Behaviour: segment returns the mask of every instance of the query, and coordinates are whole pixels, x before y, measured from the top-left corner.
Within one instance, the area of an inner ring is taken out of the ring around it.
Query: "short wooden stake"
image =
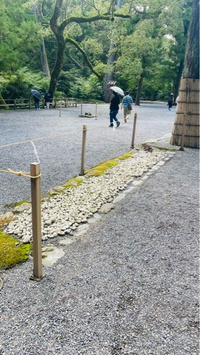
[[[42,258],[41,235],[41,199],[40,176],[40,164],[38,163],[34,163],[30,164],[30,175],[32,176],[31,181],[31,188],[32,210],[32,220],[33,242],[33,276],[30,277],[31,279],[36,281],[40,281],[43,276],[42,271]]]
[[[85,125],[83,125],[83,129],[82,144],[82,150],[81,165],[81,170],[80,175],[84,175],[85,165],[85,154],[86,140],[87,126]]]
[[[185,135],[185,126],[186,116],[184,113],[183,117],[183,121],[182,132],[181,142],[181,146],[179,150],[182,151],[184,151]]]
[[[131,148],[135,148],[134,147],[135,134],[136,128],[137,114],[136,112],[134,115],[134,121],[133,126],[132,137]]]
[[[97,107],[98,108],[97,103],[96,102],[95,113],[95,119],[99,118],[98,117]]]

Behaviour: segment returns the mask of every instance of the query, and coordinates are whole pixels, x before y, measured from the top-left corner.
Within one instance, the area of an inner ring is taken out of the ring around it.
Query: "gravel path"
[[[0,354],[5,355],[48,355],[52,354],[67,355],[151,355],[199,355],[198,330],[198,165],[199,154],[197,150],[185,149],[184,152],[177,151],[175,156],[146,180],[137,189],[130,193],[110,212],[90,227],[89,231],[73,243],[64,247],[65,255],[51,267],[44,267],[45,276],[40,283],[28,280],[32,270],[32,261],[2,273],[1,278],[5,280],[1,291],[0,346]]]
[[[166,104],[156,104],[143,104],[139,107],[135,107],[132,112],[131,119],[127,124],[123,123],[122,116],[122,110],[120,110],[119,117],[122,125],[117,129],[108,128],[109,121],[108,116],[109,108],[108,104],[98,105],[98,119],[93,118],[79,117],[81,111],[81,107],[63,109],[59,118],[59,109],[44,110],[36,111],[32,110],[10,111],[11,112],[4,111],[0,112],[1,131],[0,150],[0,169],[11,169],[17,171],[22,171],[29,172],[31,163],[36,161],[36,157],[34,151],[31,140],[35,145],[41,165],[41,170],[42,174],[41,185],[42,194],[45,195],[52,187],[63,184],[67,180],[75,176],[79,175],[81,166],[81,158],[82,136],[83,124],[87,125],[87,137],[86,150],[85,169],[88,169],[102,162],[125,153],[129,151],[132,139],[133,119],[135,111],[138,115],[135,140],[136,145],[152,138],[158,138],[172,131],[175,113],[175,109],[168,111]],[[0,173],[0,214],[9,207],[5,204],[10,204],[24,200],[30,200],[30,179],[25,178],[10,174]],[[83,113],[89,112],[95,115],[95,105],[83,105]]]

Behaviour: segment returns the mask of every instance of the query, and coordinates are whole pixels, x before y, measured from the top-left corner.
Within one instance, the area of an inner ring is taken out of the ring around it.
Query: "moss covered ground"
[[[32,248],[32,244],[23,244],[17,240],[17,239],[5,234],[1,231],[0,232],[0,269],[7,269],[12,267],[19,263],[26,261]]]

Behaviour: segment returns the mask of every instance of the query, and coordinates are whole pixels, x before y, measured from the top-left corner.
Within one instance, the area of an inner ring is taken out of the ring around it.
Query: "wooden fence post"
[[[137,114],[136,112],[134,115],[134,121],[133,126],[132,137],[131,148],[135,148],[134,147],[135,134],[136,128]]]
[[[86,140],[87,126],[85,125],[83,125],[83,129],[82,144],[82,150],[81,165],[81,170],[80,175],[84,175],[85,161],[85,154]]]
[[[96,121],[98,117],[97,109],[98,107],[96,102],[95,113],[95,117]]]
[[[60,103],[59,110],[59,117],[61,117],[61,113],[62,103]]]
[[[41,200],[40,177],[40,164],[38,163],[33,163],[30,166],[31,184],[31,188],[32,210],[32,220],[33,242],[33,276],[30,277],[31,279],[36,281],[40,281],[43,276],[42,271],[42,258],[41,235]]]

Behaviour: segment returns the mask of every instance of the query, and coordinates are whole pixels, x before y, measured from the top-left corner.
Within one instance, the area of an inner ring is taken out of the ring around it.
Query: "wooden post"
[[[83,129],[82,144],[82,151],[81,166],[81,170],[80,175],[84,175],[85,159],[85,154],[86,140],[87,126],[85,125],[83,125]]]
[[[136,128],[137,114],[136,112],[134,115],[134,121],[133,125],[132,138],[131,148],[135,148],[134,147],[135,134]]]
[[[40,179],[40,164],[38,163],[32,163],[30,166],[30,175],[32,176],[31,181],[31,188],[32,210],[32,220],[33,242],[33,276],[30,277],[31,279],[36,281],[40,281],[43,276],[42,273],[42,259],[41,236],[41,202]]]
[[[59,110],[59,117],[61,117],[61,113],[62,103],[60,103]]]
[[[181,142],[181,146],[179,150],[182,151],[184,151],[184,147],[185,137],[185,128],[186,116],[184,113],[183,118],[182,133]]]
[[[95,119],[99,118],[98,117],[97,108],[97,104],[96,102],[95,113]]]
[[[83,104],[81,102],[81,115],[82,117],[82,112]]]

